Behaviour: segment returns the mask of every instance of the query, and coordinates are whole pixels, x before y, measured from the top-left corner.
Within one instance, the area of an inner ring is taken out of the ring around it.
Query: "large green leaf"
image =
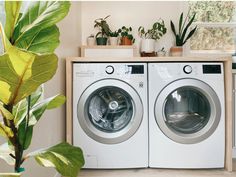
[[[45,111],[47,109],[51,109],[61,106],[63,103],[64,105],[65,100],[65,96],[61,95],[58,95],[51,97],[41,101],[33,106],[30,112],[30,118],[29,125],[31,126],[36,124],[37,122],[41,117]]]
[[[33,126],[28,126],[27,130],[26,127],[27,125],[26,120],[27,119],[23,119],[23,120],[19,126],[18,129],[18,135],[19,141],[24,150],[28,149],[29,145],[30,146],[33,134]]]
[[[5,30],[7,38],[10,39],[14,31],[15,24],[16,24],[18,19],[21,6],[22,2],[20,1],[5,1],[5,7],[6,19]]]
[[[14,122],[17,128],[19,125],[23,120],[27,114],[27,108],[28,104],[27,99],[25,99],[21,100],[16,106],[14,106],[13,110]],[[30,102],[30,108],[32,108],[40,99],[43,93],[43,90],[41,85],[36,91],[31,94],[30,99],[31,97]]]
[[[7,120],[13,120],[13,115],[5,108],[4,107],[0,102],[0,115],[4,116]]]
[[[84,160],[82,151],[79,147],[75,147],[67,143],[61,143],[48,149],[28,154],[26,157],[33,156],[40,165],[47,167],[54,167],[61,175],[69,177],[77,177],[78,173],[83,165],[84,165]]]
[[[31,51],[35,53],[45,54],[49,53],[53,53],[53,52],[58,46],[60,41],[59,40],[59,34],[60,36],[59,30],[56,25],[52,25],[54,26],[41,30],[31,41],[29,45],[28,42],[28,40],[25,40],[19,43],[16,43],[16,46],[20,48],[23,48],[29,51]]]
[[[70,6],[70,2],[66,1],[41,1],[39,2],[31,2],[27,11],[22,16],[19,20],[14,31],[13,38],[13,43],[17,46],[34,52],[41,53],[46,53],[44,52],[52,53],[59,44],[59,32],[55,25],[58,22],[64,18],[67,14]],[[45,45],[46,38],[48,42],[51,41],[51,45]]]
[[[65,101],[65,96],[61,95],[56,95],[56,96],[43,100],[39,102],[32,107],[30,111],[30,115],[28,127],[26,130],[26,123],[27,125],[26,118],[27,114],[26,111],[27,109],[25,109],[25,116],[24,118],[19,125],[18,133],[19,137],[19,140],[23,148],[26,149],[28,148],[31,142],[33,131],[33,127],[39,120],[47,108],[48,109],[52,109],[61,106]],[[26,107],[27,108],[27,104]]]
[[[29,95],[33,92],[43,83],[51,79],[55,73],[57,68],[57,56],[54,54],[47,55],[43,55],[39,56],[31,53],[22,51],[13,46],[12,46],[7,49],[7,53],[1,56],[0,57],[0,100],[5,104],[14,105]]]
[[[0,158],[7,162],[9,165],[14,165],[15,161],[15,159],[8,154],[14,154],[14,151],[10,149],[8,143],[4,143],[6,144],[2,144],[0,147]]]
[[[0,122],[0,135],[6,138],[8,138],[13,137],[13,133],[11,129],[3,124],[4,123]]]

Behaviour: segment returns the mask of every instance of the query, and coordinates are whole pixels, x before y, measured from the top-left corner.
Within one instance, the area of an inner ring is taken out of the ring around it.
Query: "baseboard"
[[[233,158],[236,158],[236,147],[234,147],[233,150]]]

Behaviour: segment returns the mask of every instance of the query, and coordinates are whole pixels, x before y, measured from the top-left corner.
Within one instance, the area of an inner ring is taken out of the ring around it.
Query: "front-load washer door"
[[[217,95],[213,89],[207,84],[199,80],[193,79],[181,79],[173,82],[168,85],[161,91],[156,100],[154,110],[156,121],[159,127],[164,134],[171,139],[176,142],[186,144],[191,144],[200,142],[209,137],[216,129],[219,123],[221,115],[221,108],[219,100]]]
[[[140,125],[142,121],[143,115],[143,107],[142,102],[138,94],[133,87],[132,87],[127,83],[120,80],[112,79],[104,79],[96,82],[89,86],[83,93],[80,98],[78,102],[77,108],[78,112],[78,118],[80,125],[86,134],[93,139],[98,142],[106,144],[114,144],[119,143],[125,141],[131,137],[136,132]]]

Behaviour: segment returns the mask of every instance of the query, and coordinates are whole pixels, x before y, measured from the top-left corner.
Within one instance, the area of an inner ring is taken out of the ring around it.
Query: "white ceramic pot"
[[[153,39],[142,39],[141,44],[141,52],[150,53],[154,52],[155,50],[155,40]]]
[[[19,173],[0,173],[0,177],[20,177],[21,174]]]
[[[88,37],[87,40],[87,45],[90,46],[94,46],[95,44],[95,38],[91,37]]]
[[[118,45],[118,37],[109,37],[109,39],[110,45],[114,46]]]

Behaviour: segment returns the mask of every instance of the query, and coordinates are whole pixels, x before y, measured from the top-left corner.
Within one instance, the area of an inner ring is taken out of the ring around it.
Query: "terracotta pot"
[[[0,177],[19,177],[22,175],[19,173],[0,173]]]
[[[132,40],[131,40],[127,37],[123,37],[122,36],[120,45],[132,45]]]
[[[181,46],[174,46],[170,48],[170,55],[173,56],[183,56],[183,47]]]

